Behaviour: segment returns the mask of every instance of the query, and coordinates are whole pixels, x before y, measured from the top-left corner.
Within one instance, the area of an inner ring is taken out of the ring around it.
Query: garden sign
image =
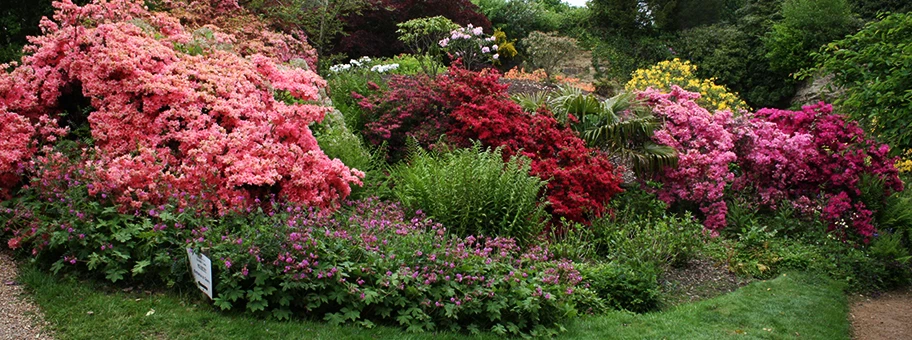
[[[213,297],[211,261],[207,256],[200,253],[194,253],[191,248],[187,248],[187,249],[192,275],[197,285],[203,293],[207,295],[211,300]]]

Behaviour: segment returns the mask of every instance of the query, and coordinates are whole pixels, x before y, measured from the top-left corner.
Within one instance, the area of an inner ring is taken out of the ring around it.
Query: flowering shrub
[[[458,146],[470,147],[475,139],[485,146],[503,148],[504,157],[523,155],[531,159],[532,174],[549,181],[547,191],[550,213],[576,221],[585,221],[587,214],[601,214],[604,210],[604,204],[616,193],[620,192],[618,176],[605,156],[586,147],[584,142],[569,128],[561,124],[547,112],[528,114],[508,98],[505,91],[507,86],[499,83],[499,74],[495,71],[473,72],[453,66],[448,72],[433,79],[425,77],[392,77],[388,90],[375,92],[367,97],[359,96],[363,110],[371,117],[364,133],[367,139],[376,144],[388,142],[391,158],[401,157],[406,138],[414,138],[421,146],[432,147],[442,134],[446,136],[446,140]]]
[[[729,92],[724,86],[715,84],[715,79],[700,79],[695,74],[697,67],[688,61],[683,61],[676,59],[663,61],[648,69],[639,69],[634,72],[631,80],[624,86],[628,91],[645,90],[653,88],[669,93],[676,84],[687,91],[699,93],[700,97],[694,100],[701,106],[711,111],[722,110],[736,110],[748,108],[745,102],[738,98],[737,94]]]
[[[9,198],[8,190],[18,183],[19,179],[19,168],[29,157],[33,150],[31,150],[31,138],[35,133],[34,128],[26,118],[15,113],[6,111],[5,107],[0,104],[0,201]]]
[[[738,159],[735,153],[732,116],[730,111],[717,111],[714,115],[700,106],[695,101],[700,95],[673,85],[669,93],[663,93],[653,88],[638,94],[652,109],[655,116],[666,121],[664,125],[654,133],[653,139],[660,144],[672,147],[678,152],[678,167],[668,168],[657,179],[664,184],[658,193],[659,198],[669,204],[678,201],[686,201],[698,204],[706,217],[704,221],[706,228],[714,232],[726,225],[727,206],[724,200],[725,187],[734,180],[734,174],[728,167]]]
[[[806,208],[822,196],[823,200],[822,218],[830,223],[830,229],[836,228],[843,221],[850,224],[854,232],[866,238],[871,237],[876,230],[872,222],[873,212],[862,199],[861,179],[865,176],[874,176],[883,181],[885,191],[882,197],[888,197],[890,193],[904,190],[895,165],[896,160],[888,157],[889,147],[867,138],[857,123],[846,121],[845,117],[833,113],[831,105],[820,103],[815,105],[804,106],[801,111],[762,109],[755,114],[750,127],[744,134],[745,144],[739,164],[743,172],[737,187],[753,186],[760,195],[760,203],[773,206],[784,200],[791,200],[801,208]]]
[[[454,59],[461,59],[462,65],[469,69],[473,69],[478,66],[499,60],[498,47],[495,36],[484,36],[483,27],[476,27],[469,23],[467,26],[458,28],[450,32],[449,37],[442,38],[438,43],[442,50],[448,54]]]
[[[53,271],[75,271],[102,276],[113,282],[125,280],[188,286],[192,283],[187,271],[186,248],[204,249],[213,261],[215,303],[219,308],[263,312],[284,320],[296,314],[323,317],[333,323],[355,322],[368,327],[375,321],[398,324],[412,331],[462,330],[517,334],[546,335],[555,333],[568,318],[576,314],[575,301],[593,295],[579,285],[582,278],[570,262],[552,259],[547,249],[536,246],[521,249],[513,239],[480,236],[456,237],[420,213],[408,216],[399,205],[370,199],[346,203],[341,212],[331,216],[295,205],[271,201],[255,209],[235,210],[220,216],[205,216],[193,208],[167,203],[157,206],[146,205],[130,213],[119,213],[110,200],[91,196],[78,162],[62,159],[66,171],[37,182],[24,195],[0,204],[0,236],[10,237],[6,245],[50,265]],[[173,202],[190,195],[176,192]]]
[[[93,143],[84,151],[92,156],[83,159],[92,195],[108,194],[125,208],[138,208],[145,202],[161,204],[175,191],[194,192],[220,210],[249,203],[256,197],[272,190],[293,201],[328,208],[350,193],[350,183],[359,183],[360,172],[328,158],[320,151],[308,125],[322,119],[328,108],[305,103],[320,100],[319,91],[326,83],[311,71],[282,64],[278,58],[256,53],[245,58],[226,50],[237,38],[211,25],[192,35],[177,19],[164,13],[148,12],[140,0],[114,0],[77,6],[68,1],[54,3],[58,10],[53,20],[42,20],[43,35],[33,39],[22,62],[10,73],[0,73],[0,101],[4,119],[22,122],[22,117],[48,122],[48,130],[56,127],[49,118],[63,112],[76,117],[66,122],[87,121]],[[22,152],[23,129],[8,131],[5,127],[3,134],[16,134],[15,154],[4,157],[3,174],[10,173],[9,161],[33,156]],[[86,113],[74,112],[72,98],[85,98],[91,106]],[[288,103],[275,99],[278,95],[294,99]],[[55,138],[36,138],[47,146]]]
[[[508,71],[503,75],[503,79],[520,80],[526,80],[540,82],[548,81],[548,75],[542,68],[529,73],[523,68],[514,67]],[[595,92],[596,88],[593,84],[585,82],[578,78],[570,77],[558,74],[552,77],[554,82],[561,85],[565,85],[583,90],[589,92]]]
[[[491,25],[489,20],[479,12],[479,8],[469,0],[368,0],[369,4],[366,8],[342,18],[345,23],[344,35],[338,37],[332,54],[341,53],[351,57],[363,55],[378,57],[391,57],[398,54],[409,52],[397,33],[399,27],[396,25],[414,19],[442,16],[460,25],[472,24],[483,27],[486,31],[491,32]]]
[[[912,149],[905,151],[903,158],[896,163],[896,168],[902,173],[907,173],[912,172]]]
[[[555,333],[564,319],[575,314],[573,303],[582,277],[570,262],[551,260],[546,249],[534,247],[523,250],[512,239],[468,236],[464,238],[449,235],[444,227],[418,213],[410,219],[398,205],[369,199],[351,203],[345,213],[329,218],[312,211],[278,206],[274,216],[259,215],[259,222],[248,227],[244,219],[195,229],[193,246],[208,249],[218,274],[215,305],[223,309],[245,309],[252,312],[268,312],[277,318],[287,318],[295,313],[322,316],[331,323],[356,323],[370,327],[377,321],[397,323],[410,331],[465,330],[475,332],[486,330],[501,334],[547,335]]]
[[[43,164],[37,168],[37,177],[13,198],[0,203],[0,236],[8,237],[7,246],[11,249],[30,254],[33,258],[50,265],[52,272],[68,269],[86,269],[89,274],[102,276],[112,282],[129,279],[160,282],[172,285],[185,282],[187,272],[185,247],[187,239],[185,226],[205,221],[206,217],[192,209],[177,208],[169,203],[158,206],[147,205],[140,209],[122,212],[115,208],[112,198],[104,194],[94,196],[90,194],[91,180],[83,162],[65,157],[62,153],[52,152],[50,156],[37,157]],[[172,202],[191,198],[185,193],[175,193]]]

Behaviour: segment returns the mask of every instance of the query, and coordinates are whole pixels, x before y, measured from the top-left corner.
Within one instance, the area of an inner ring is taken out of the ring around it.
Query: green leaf
[[[144,273],[145,269],[145,267],[149,266],[152,262],[148,260],[143,260],[138,262],[137,262],[133,269],[132,268],[132,273],[134,276],[140,274]]]

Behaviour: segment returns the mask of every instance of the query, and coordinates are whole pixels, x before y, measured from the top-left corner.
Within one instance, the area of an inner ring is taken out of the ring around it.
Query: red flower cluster
[[[374,143],[388,140],[392,157],[400,156],[407,138],[414,138],[423,146],[432,147],[442,134],[446,136],[446,141],[459,146],[469,146],[474,139],[486,146],[503,147],[505,157],[521,154],[531,158],[532,174],[549,181],[547,191],[551,213],[576,221],[585,222],[587,214],[601,214],[605,209],[604,205],[615,194],[621,191],[619,178],[610,162],[596,151],[586,147],[584,142],[572,130],[556,121],[548,111],[533,115],[527,114],[506,96],[506,86],[497,82],[501,75],[495,71],[472,72],[455,66],[435,79],[398,77],[391,79],[388,91],[373,94],[367,97],[356,94],[361,100],[361,106],[371,117],[364,134]]]
[[[279,56],[253,54],[245,58],[230,51],[234,37],[211,25],[190,33],[170,14],[146,11],[141,0],[98,1],[80,8],[68,0],[53,4],[58,8],[53,21],[45,19],[41,24],[44,35],[33,38],[21,65],[9,73],[0,73],[0,118],[4,122],[0,135],[5,144],[0,145],[0,175],[11,172],[15,164],[31,157],[29,129],[22,121],[45,121],[69,105],[60,98],[87,97],[92,107],[86,116],[94,143],[94,156],[84,167],[94,170],[92,192],[113,194],[118,203],[138,207],[145,202],[162,202],[173,192],[212,192],[215,208],[223,209],[250,201],[265,190],[277,192],[295,202],[328,208],[350,193],[349,183],[359,183],[360,173],[324,155],[307,125],[320,120],[328,108],[314,105],[285,103],[275,99],[276,91],[286,92],[301,102],[319,101],[318,91],[326,83],[312,71],[282,65]]]

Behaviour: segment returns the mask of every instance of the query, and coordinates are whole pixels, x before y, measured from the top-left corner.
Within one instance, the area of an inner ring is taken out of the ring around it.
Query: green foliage
[[[651,139],[653,132],[660,126],[660,122],[654,117],[649,109],[637,102],[632,92],[624,92],[601,102],[594,94],[584,94],[581,90],[571,87],[565,87],[555,92],[537,92],[526,94],[518,94],[512,97],[526,112],[534,112],[543,107],[549,110],[562,124],[570,124],[586,141],[588,146],[597,148],[621,157],[637,175],[656,173],[669,166],[675,166],[677,162],[677,152],[672,148],[654,143]],[[575,118],[575,122],[571,123],[571,116]],[[623,113],[625,118],[619,117]]]
[[[513,157],[505,164],[500,150],[483,150],[478,145],[470,149],[463,149],[441,154],[433,154],[418,150],[408,159],[408,163],[395,168],[391,172],[391,179],[394,184],[393,193],[403,204],[416,209],[420,209],[458,235],[492,235],[513,237],[525,243],[531,241],[540,234],[546,216],[544,211],[545,203],[539,196],[545,186],[545,182],[529,174],[530,168],[528,159]]]
[[[311,127],[321,149],[330,159],[340,159],[348,168],[356,169],[365,173],[361,186],[351,186],[352,191],[349,197],[353,199],[357,199],[384,194],[386,188],[385,163],[382,149],[372,150],[356,135],[347,128],[343,117],[337,113],[328,114],[321,123]]]
[[[0,64],[19,60],[21,56],[23,46],[28,43],[26,36],[36,36],[40,34],[38,23],[42,16],[46,16],[50,17],[54,11],[50,0],[5,0],[3,5],[0,9]],[[84,4],[85,0],[75,2]]]
[[[133,291],[127,292],[71,277],[59,278],[20,262],[20,275],[16,280],[28,288],[30,295],[54,330],[55,336],[64,339],[144,339],[151,336],[172,339],[239,340],[266,338],[278,340],[300,339],[302,334],[314,340],[407,338],[417,340],[500,340],[503,336],[483,331],[478,334],[466,334],[442,330],[404,335],[399,327],[384,325],[333,325],[317,320],[297,319],[292,322],[264,319],[249,315],[226,315],[217,311],[209,303],[195,298],[196,291],[187,291],[181,294]],[[849,339],[850,326],[847,300],[839,285],[823,277],[793,273],[772,280],[753,283],[730,294],[661,312],[636,314],[625,311],[610,311],[603,314],[585,317],[567,326],[567,331],[558,337],[572,339],[638,339],[642,338],[669,339],[705,339],[736,338],[767,334],[772,338],[792,338],[797,331],[802,338],[821,339]],[[587,290],[576,302],[578,308],[590,301],[602,301]],[[738,329],[743,330],[748,336],[733,333]],[[154,314],[145,316],[152,309]]]
[[[678,39],[674,40],[673,47],[680,57],[691,61],[699,67],[696,72],[697,76],[703,78],[715,78],[719,84],[724,85],[741,96],[750,107],[787,107],[796,89],[797,81],[789,74],[796,69],[784,70],[773,70],[763,40],[771,29],[772,23],[780,19],[779,10],[781,6],[779,0],[750,0],[736,12],[734,19],[727,23],[722,23],[685,30],[678,33]]]
[[[13,248],[36,249],[32,254],[42,263],[49,264],[53,272],[83,270],[112,282],[128,280],[147,280],[172,286],[181,283],[187,272],[185,246],[187,240],[181,225],[193,225],[205,221],[205,217],[198,217],[192,211],[170,212],[166,213],[155,207],[132,211],[117,210],[109,200],[90,195],[85,178],[80,177],[74,171],[66,175],[40,177],[28,188],[22,189],[13,199],[0,203],[0,235],[13,231],[9,245]],[[75,170],[80,162],[78,156],[73,159],[48,166],[47,169],[62,168]],[[47,187],[66,188],[57,192],[45,191]],[[58,150],[66,152],[66,145],[73,142],[63,142]]]
[[[665,167],[677,165],[677,153],[673,148],[657,144],[652,141],[652,133],[659,128],[661,123],[652,115],[651,111],[636,100],[633,93],[625,92],[603,101],[598,112],[582,114],[572,113],[579,118],[579,123],[574,124],[574,129],[584,137],[588,145],[612,152],[624,158],[635,173],[641,175],[661,172]],[[626,113],[624,119],[620,118],[620,113]]]
[[[434,66],[435,62],[441,62],[442,52],[438,42],[450,35],[450,32],[461,26],[442,16],[434,16],[436,17],[413,19],[396,25],[400,28],[396,31],[401,41],[416,54],[420,66],[424,73],[434,77],[437,73],[438,69]]]
[[[658,271],[648,266],[631,266],[614,263],[606,263],[604,264],[587,264],[579,265],[578,269],[586,282],[590,284],[589,289],[595,292],[609,307],[639,313],[643,313],[656,310],[659,305]]]
[[[702,249],[702,226],[689,215],[679,217],[665,213],[666,205],[652,194],[642,189],[630,188],[613,199],[611,203],[612,214],[592,221],[591,226],[574,225],[569,227],[565,233],[552,235],[552,243],[550,248],[555,255],[581,261],[597,259],[626,264],[638,264],[650,267],[661,268],[668,266],[679,266],[686,263]]]
[[[850,0],[854,12],[858,14],[862,18],[866,20],[877,20],[880,13],[907,13],[912,11],[912,2],[905,0]]]
[[[472,2],[478,5],[484,15],[488,17],[494,27],[503,30],[508,36],[519,39],[526,38],[532,31],[555,31],[559,28],[561,21],[561,15],[548,7],[543,1],[535,0],[475,0]]]
[[[561,72],[561,67],[565,65],[568,61],[581,52],[576,39],[560,36],[556,33],[546,33],[538,31],[534,31],[521,41],[526,51],[529,62],[537,69],[544,69],[550,79]]]
[[[847,0],[784,0],[782,7],[782,19],[773,25],[771,30],[764,39],[764,43],[768,52],[767,57],[773,70],[787,72],[794,72],[813,65],[812,53],[817,51],[822,46],[834,40],[839,39],[850,33],[857,27],[857,23],[853,16]]]
[[[305,0],[246,0],[241,2],[247,7],[265,16],[278,25],[302,31],[306,34],[308,42],[315,48],[320,56],[324,56],[332,48],[331,43],[340,35],[344,34],[345,23],[342,19],[346,16],[356,14],[370,5],[369,0],[323,0],[319,1]]]
[[[631,78],[631,73],[638,69],[650,66],[660,61],[673,58],[673,51],[669,49],[669,43],[673,37],[666,35],[627,35],[610,33],[593,39],[586,43],[592,50],[593,64],[597,76],[610,78],[625,83]]]
[[[912,283],[912,268],[908,244],[904,238],[902,229],[892,225],[909,223],[900,221],[912,221],[912,214],[903,211],[900,218],[888,225],[878,223],[879,233],[870,244],[841,239],[828,232],[820,220],[812,216],[803,216],[788,208],[786,202],[774,213],[757,209],[742,203],[730,203],[728,215],[729,227],[724,230],[721,236],[706,246],[706,253],[728,265],[729,269],[737,273],[759,278],[770,278],[787,271],[797,270],[821,274],[843,283],[849,291],[875,291],[904,286]],[[908,201],[891,198],[884,205],[884,212],[896,212],[912,208]]]
[[[848,113],[851,118],[860,122],[881,140],[888,143],[896,153],[912,149],[912,129],[908,128],[912,122],[912,13],[888,15],[879,21],[870,23],[857,33],[846,38],[826,45],[815,57],[818,65],[816,70],[822,73],[834,75],[834,85],[845,89],[845,94],[836,100],[836,104]]]

